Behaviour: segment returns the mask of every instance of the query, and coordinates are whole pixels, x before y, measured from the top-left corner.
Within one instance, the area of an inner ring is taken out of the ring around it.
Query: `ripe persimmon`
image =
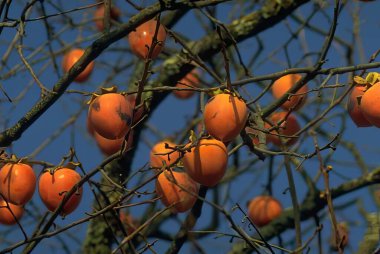
[[[98,30],[101,32],[105,29],[104,24],[105,8],[104,4],[100,4],[102,5],[98,5],[96,11],[95,9],[94,16],[95,24]],[[111,24],[112,22],[113,21],[118,21],[121,14],[120,10],[116,7],[115,6],[111,6],[110,9],[110,14]]]
[[[288,116],[288,112],[287,112],[281,111],[283,112],[274,112],[269,118],[274,125],[276,127],[278,122],[282,122],[281,123],[278,130],[273,130],[272,129],[271,134],[267,134],[267,141],[272,143],[278,146],[281,146],[282,142],[280,136],[294,136],[301,128],[295,116],[291,113]],[[298,139],[297,137],[289,138],[285,137],[281,137],[285,140],[285,145],[289,146],[294,144]],[[265,123],[265,127],[268,129],[272,127],[267,123]]]
[[[136,30],[129,33],[128,38],[131,50],[137,56],[142,59],[146,59],[148,56],[149,50],[152,45],[152,43],[155,33],[158,22],[152,19],[142,24],[136,28]],[[163,48],[166,38],[166,33],[165,29],[162,24],[159,24],[158,30],[156,38],[159,43],[153,44],[154,48],[151,54],[151,58],[156,58],[159,54]]]
[[[237,137],[241,131],[244,127],[248,117],[248,110],[245,102],[241,99],[233,95],[225,93],[223,93],[215,96],[210,99],[205,106],[204,111],[204,122],[206,131],[215,138],[224,142],[230,141]]]
[[[0,196],[0,223],[6,225],[13,225],[17,223],[20,220],[24,213],[24,208],[21,206],[15,205],[11,203],[8,202],[8,206],[7,207],[7,202],[2,198]]]
[[[223,142],[215,139],[201,139],[195,147],[191,148],[190,152],[186,152],[182,160],[184,167],[186,171],[193,180],[205,186],[212,187],[218,184],[223,177],[225,173],[227,167],[228,159],[228,154],[227,149]]]
[[[47,171],[42,174],[39,179],[39,192],[41,199],[45,205],[49,210],[53,212],[58,207],[65,196],[67,192],[68,192],[80,181],[81,177],[75,170],[68,168],[63,167],[61,168],[55,169],[52,171]],[[75,192],[67,201],[63,207],[60,214],[63,216],[67,215],[74,211],[80,203],[82,196],[82,187],[79,187]]]
[[[175,213],[179,213],[184,212],[192,208],[196,201],[199,187],[197,183],[196,183],[189,177],[187,173],[183,172],[177,172],[169,170],[165,170],[157,177],[156,184],[156,193],[160,198],[163,204],[167,207],[171,206],[171,211]]]
[[[22,163],[7,163],[1,168],[0,173],[0,192],[6,200],[10,203],[21,206],[27,203],[32,197],[34,193],[36,186],[36,176],[34,172],[32,167],[26,164]]]
[[[109,139],[105,138],[96,132],[94,132],[94,137],[97,144],[99,148],[104,155],[109,156],[119,151],[122,147],[122,145],[124,141],[124,137],[123,137],[119,139]],[[127,150],[132,147],[133,137],[133,132],[131,131],[129,135],[126,149]]]
[[[270,196],[257,196],[249,202],[248,207],[248,216],[250,219],[256,226],[261,227],[266,225],[281,215],[283,209],[281,203],[276,199]]]
[[[297,74],[288,74],[276,80],[273,84],[271,88],[272,94],[275,99],[278,99],[288,92],[302,77],[301,75]],[[282,107],[283,108],[287,110],[291,109],[296,110],[303,106],[306,102],[307,96],[306,92],[308,91],[307,85],[303,85],[297,92],[297,93],[291,95],[291,97],[281,105]]]
[[[380,127],[380,82],[376,83],[367,90],[364,93],[361,99],[360,105],[360,109],[366,119],[372,124],[377,127]]]
[[[200,83],[199,76],[200,72],[196,69],[194,69],[189,73],[176,84],[176,87],[179,88],[188,88],[199,87],[199,81]],[[182,90],[184,91],[178,90],[173,90],[173,92],[174,96],[180,99],[187,99],[191,97],[194,93],[194,91],[188,90]]]
[[[166,144],[170,147],[174,147],[177,145],[169,141],[165,140],[159,142],[155,145],[153,147],[151,150],[150,155],[150,163],[151,167],[157,167],[157,168],[161,167],[165,164],[167,166],[173,163],[178,160],[180,154],[179,152],[169,148],[166,148]]]
[[[62,68],[65,73],[69,71],[74,64],[81,58],[85,51],[84,50],[79,48],[74,48],[76,49],[72,49],[64,55],[62,62]],[[93,70],[94,66],[94,62],[92,60],[86,67],[75,79],[76,82],[83,82],[87,80],[91,74]]]
[[[358,97],[363,95],[366,88],[365,86],[356,85],[352,90],[348,98],[347,103],[347,109],[350,116],[353,122],[359,127],[368,127],[373,125],[366,119],[361,111],[361,107],[358,103]]]
[[[105,138],[110,139],[118,139],[124,137],[128,131],[131,126],[132,121],[131,116],[131,108],[130,104],[123,95],[116,93],[107,93],[99,96],[94,99],[91,103],[89,109],[88,115],[89,123],[96,132]]]

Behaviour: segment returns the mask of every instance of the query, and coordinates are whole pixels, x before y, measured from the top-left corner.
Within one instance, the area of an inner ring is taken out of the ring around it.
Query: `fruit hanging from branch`
[[[207,132],[215,138],[224,142],[231,141],[236,138],[245,126],[248,116],[248,109],[244,101],[236,96],[232,94],[228,93],[222,93],[217,95],[216,95],[209,100],[205,106],[203,115],[204,119],[205,128]]]
[[[149,51],[151,50],[150,58],[154,59],[159,55],[163,48],[165,43],[166,37],[166,32],[164,27],[162,24],[158,24],[157,20],[152,19],[142,24],[136,28],[136,30],[129,33],[128,38],[131,50],[137,56],[142,59],[145,59],[149,57]],[[158,29],[157,34],[156,33],[156,29]],[[155,34],[157,35],[155,39]]]
[[[165,206],[170,208],[172,212],[177,213],[185,212],[191,209],[197,200],[197,196],[199,188],[198,184],[193,181],[185,172],[178,172],[170,170],[165,170],[157,177],[156,184],[156,192]]]

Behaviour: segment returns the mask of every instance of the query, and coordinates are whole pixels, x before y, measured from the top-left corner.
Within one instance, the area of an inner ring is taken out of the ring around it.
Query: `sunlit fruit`
[[[223,177],[225,173],[227,167],[228,159],[228,153],[226,147],[223,142],[215,139],[201,139],[197,146],[193,147],[190,152],[186,152],[182,160],[184,167],[186,171],[192,179],[201,184],[210,187],[217,185]]]
[[[96,132],[94,132],[94,137],[97,144],[99,148],[104,155],[109,156],[119,151],[122,147],[122,145],[124,141],[124,137],[123,137],[119,139],[107,139],[100,135]],[[131,131],[128,137],[128,141],[126,145],[125,151],[127,151],[132,147],[133,139],[133,131]]]
[[[64,55],[62,62],[62,67],[64,72],[68,72],[75,63],[81,58],[85,51],[82,49],[77,48],[71,50]],[[77,82],[83,82],[87,80],[91,74],[93,70],[94,66],[94,62],[92,60],[86,67],[74,80]]]
[[[155,46],[151,54],[150,58],[156,58],[159,54],[163,48],[166,38],[166,32],[164,27],[160,23],[158,30],[156,38],[157,42],[156,44],[152,44],[158,22],[155,20],[150,20],[137,27],[135,31],[130,32],[128,36],[130,47],[133,53],[139,57],[139,58],[144,59],[148,58],[149,49],[153,46]]]
[[[272,143],[280,147],[283,143],[281,140],[282,138],[284,142],[284,145],[288,145],[288,146],[292,145],[298,141],[298,137],[289,137],[295,135],[301,128],[295,116],[291,112],[288,116],[288,112],[275,112],[269,117],[270,121],[275,125],[272,126],[277,126],[280,121],[281,123],[276,131],[276,129],[272,130],[270,134],[267,134],[267,141]],[[264,126],[268,129],[272,127],[267,122]]]
[[[206,131],[215,138],[224,142],[230,141],[237,137],[241,131],[244,127],[247,120],[248,114],[248,110],[246,105],[244,101],[237,97],[226,93],[222,93],[224,94],[219,94],[211,98],[205,106],[204,113],[204,122]]]
[[[360,105],[360,109],[366,119],[372,124],[377,127],[380,127],[380,82],[379,82],[377,83],[376,83],[372,86],[366,91],[364,93],[361,99]]]
[[[341,222],[336,225],[337,226],[337,230],[339,234],[340,240],[339,245],[340,243],[340,247],[344,249],[348,244],[349,242],[349,232],[347,224],[345,222]],[[332,249],[337,250],[336,235],[335,235],[333,230],[332,229],[331,242],[330,240]]]
[[[105,8],[104,4],[100,4],[102,5],[98,5],[96,11],[95,9],[94,16],[95,22],[97,29],[101,32],[105,29],[104,24]],[[110,9],[110,21],[112,25],[112,21],[118,21],[119,18],[121,14],[119,9],[114,6],[111,6]]]
[[[7,202],[2,198],[0,196],[0,224],[9,225],[13,225],[17,223],[18,220],[19,222],[24,213],[24,208],[21,206],[15,205],[8,202],[8,206],[7,207]]]
[[[352,90],[348,98],[347,105],[347,109],[350,116],[353,122],[359,127],[365,127],[372,126],[372,125],[364,116],[358,103],[358,97],[362,96],[366,87],[357,85]]]
[[[276,80],[273,84],[271,88],[272,94],[275,99],[279,99],[280,98],[290,90],[302,77],[301,75],[297,74],[288,74]],[[303,106],[306,102],[307,96],[306,92],[308,91],[307,85],[304,85],[295,93],[290,96],[288,100],[284,102],[281,106],[285,109],[287,110],[291,109],[296,110]]]
[[[177,145],[169,141],[166,140],[159,142],[156,145],[155,144],[151,150],[150,155],[150,163],[151,167],[155,167],[159,168],[165,165],[168,166],[172,164],[177,161],[180,155],[180,153],[179,152],[172,149],[170,149],[174,147]],[[168,145],[168,148],[166,148],[166,145]]]
[[[179,88],[194,88],[199,87],[199,81],[200,83],[199,76],[199,71],[196,69],[194,69],[189,73],[176,84],[176,87]],[[173,90],[173,92],[174,96],[180,99],[187,99],[191,97],[194,93],[194,91],[188,90]]]
[[[41,199],[47,208],[51,211],[55,211],[68,192],[80,181],[81,177],[75,170],[68,168],[63,168],[56,169],[52,172],[47,171],[42,174],[39,179],[39,192]],[[67,215],[74,211],[78,206],[81,200],[82,196],[82,187],[76,189],[72,196],[68,200],[63,207],[60,213],[62,215]]]
[[[105,138],[110,139],[119,139],[125,136],[131,126],[132,121],[131,116],[131,108],[130,104],[123,95],[116,93],[107,93],[99,96],[94,99],[90,105],[88,115],[89,123],[96,132]]]
[[[256,226],[261,227],[266,225],[281,215],[283,209],[281,203],[277,200],[274,198],[270,196],[257,196],[249,202],[248,207],[248,216],[250,219]]]
[[[156,193],[160,198],[163,204],[167,207],[171,207],[171,210],[176,213],[179,213],[187,211],[192,208],[195,203],[197,199],[198,190],[199,186],[186,174],[188,173],[165,170],[157,177],[156,184]]]
[[[3,197],[9,202],[16,205],[23,205],[27,203],[32,197],[34,193],[36,186],[36,176],[31,166],[23,163],[7,163],[1,168],[0,173],[0,191]]]

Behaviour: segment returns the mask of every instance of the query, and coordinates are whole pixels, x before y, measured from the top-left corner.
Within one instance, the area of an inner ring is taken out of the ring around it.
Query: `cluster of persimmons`
[[[294,95],[287,92],[303,77],[298,74],[287,74],[274,81],[271,87],[272,94],[275,99],[281,98],[284,94],[288,94],[288,99],[281,105],[282,111],[273,112],[265,121],[264,128],[260,129],[249,121],[249,108],[244,99],[233,89],[215,92],[205,106],[203,112],[204,133],[198,137],[192,134],[189,143],[177,145],[170,140],[159,141],[152,149],[150,155],[150,164],[158,175],[156,181],[156,192],[163,204],[175,212],[185,212],[193,207],[197,199],[200,185],[212,188],[222,181],[228,167],[228,143],[237,138],[244,129],[251,136],[254,146],[259,144],[258,132],[265,132],[265,141],[280,147],[293,145],[297,140],[297,133],[301,128],[294,113],[303,106],[307,98],[307,85],[302,86]],[[126,150],[132,147],[132,126],[139,122],[145,112],[136,105],[136,96],[117,91],[116,87],[101,89],[100,93],[93,95],[90,101],[87,119],[87,128],[102,152],[108,156],[122,150]],[[0,200],[0,223],[13,224],[22,216],[24,204],[32,198],[37,180],[32,168],[21,160],[8,161],[0,171],[0,192],[4,200]],[[46,171],[39,177],[39,192],[42,200],[50,211],[55,211],[65,196],[82,178],[72,167],[61,166]],[[165,27],[153,19],[142,24],[128,35],[131,51],[141,59],[154,59],[159,55],[164,46],[166,35]],[[374,104],[374,96],[369,93],[379,94],[380,83],[369,86],[368,82],[363,86],[354,87],[349,107],[354,114],[363,113],[364,117],[359,119],[357,125],[365,126],[367,122],[380,127],[379,114],[372,109],[365,110],[367,104]],[[262,195],[252,199],[248,206],[248,216],[256,226],[264,226],[280,215],[282,211],[282,204],[272,196]],[[190,98],[195,92],[189,88],[200,87],[200,72],[196,68],[176,84],[179,89],[173,90],[173,94],[180,99]],[[68,72],[83,54],[84,50],[77,48],[66,53],[62,62],[63,71]],[[68,215],[78,206],[82,195],[82,188],[77,188],[70,198],[61,209],[61,215]],[[100,32],[105,29],[103,21],[104,6],[100,4],[95,13],[96,26]],[[75,82],[85,82],[93,71],[94,63],[92,62],[75,78]],[[116,7],[111,6],[111,19],[117,22],[120,12]],[[362,96],[360,105],[355,98]]]
[[[18,159],[13,156],[5,160],[9,161],[3,165],[0,171],[0,223],[7,225],[13,225],[21,218],[24,212],[23,206],[32,198],[36,188],[37,182],[37,178],[32,167],[21,159]],[[64,194],[71,190],[81,179],[80,175],[73,169],[73,165],[69,165],[52,168],[43,172],[40,176],[38,182],[38,186],[40,198],[48,209],[53,212],[59,207],[61,202],[65,196]],[[74,193],[73,193],[59,212],[63,216],[67,215],[74,211],[79,204],[82,196],[82,188],[76,188]]]
[[[152,148],[150,156],[150,165],[158,174],[156,181],[156,192],[163,204],[175,212],[185,212],[192,208],[196,201],[200,185],[214,187],[223,179],[228,165],[228,143],[237,138],[244,129],[248,129],[254,146],[260,142],[256,135],[261,131],[266,132],[266,141],[278,146],[288,146],[294,144],[298,138],[294,135],[301,129],[293,113],[305,103],[307,90],[306,84],[295,94],[290,95],[287,101],[282,104],[283,111],[272,113],[265,123],[264,130],[252,127],[249,123],[249,109],[244,99],[232,89],[215,92],[204,107],[203,116],[204,133],[199,137],[192,135],[188,144],[178,145],[169,140],[160,141]],[[142,117],[145,110],[136,105],[136,96],[117,91],[116,87],[102,88],[100,93],[94,94],[89,102],[87,121],[88,130],[102,152],[108,156],[121,150],[125,151],[132,147],[133,127]],[[22,215],[23,205],[31,199],[36,186],[36,177],[31,166],[21,160],[14,160],[7,163],[0,172],[0,191],[6,204],[0,210],[10,215],[8,217],[0,215],[0,222],[13,225]],[[39,177],[39,191],[42,200],[49,210],[55,211],[67,193],[80,181],[81,177],[71,166],[61,166],[47,170]],[[159,55],[164,46],[166,35],[165,27],[153,19],[142,24],[128,35],[131,51],[141,59],[154,59]],[[282,208],[280,202],[271,196],[263,195],[252,199],[248,207],[248,217],[258,226],[263,226],[281,214]],[[177,87],[186,89],[173,90],[173,94],[180,99],[190,98],[196,92],[190,88],[200,87],[200,72],[195,69],[178,82]],[[290,74],[277,79],[272,86],[272,95],[277,99],[283,96],[302,77],[297,74]],[[75,48],[67,52],[63,57],[62,66],[64,72],[68,72],[84,53],[83,49]],[[82,195],[82,188],[76,188],[60,211],[61,216],[69,214],[78,206]],[[76,82],[85,82],[93,72],[94,65],[92,61],[75,79]],[[100,4],[95,13],[96,26],[101,32],[105,28],[103,22],[104,6]],[[111,10],[111,19],[117,21],[121,12],[112,5]]]

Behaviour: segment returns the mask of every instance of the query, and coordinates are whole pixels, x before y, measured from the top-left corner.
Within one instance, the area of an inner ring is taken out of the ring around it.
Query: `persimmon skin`
[[[7,206],[7,203],[4,199],[0,197],[0,224],[7,225],[13,225],[17,223],[18,220],[19,222],[24,213],[24,208],[21,206],[15,205],[8,202],[9,209]],[[17,218],[17,222],[16,220]]]
[[[297,74],[288,74],[276,80],[273,84],[271,88],[272,94],[275,99],[279,99],[280,98],[290,90],[302,77],[301,75]],[[289,109],[297,110],[301,108],[305,103],[307,99],[307,95],[306,93],[308,90],[307,85],[302,86],[297,92],[281,105],[282,108],[286,110],[291,110]],[[302,95],[296,96],[298,95],[296,94],[304,94]]]
[[[347,103],[347,109],[350,117],[357,127],[368,127],[373,126],[364,116],[358,103],[357,97],[362,96],[366,87],[364,86],[355,86],[352,90],[348,98]]]
[[[155,167],[159,168],[163,166],[165,162],[166,166],[168,166],[176,161],[177,161],[180,156],[180,153],[171,149],[167,148],[165,148],[165,143],[169,145],[169,147],[174,147],[177,145],[169,141],[165,140],[160,142],[159,142],[152,147],[150,154],[150,163],[151,167]],[[164,155],[157,155],[159,154],[166,154]]]
[[[234,96],[229,94],[223,93],[215,96],[210,99],[205,106],[204,113],[204,122],[206,131],[212,136],[217,139],[221,141],[226,142],[231,141],[236,138],[245,126],[248,116],[248,109],[244,101]]]
[[[186,152],[182,160],[184,167],[191,178],[195,181],[203,185],[208,187],[212,187],[218,184],[223,177],[225,173],[227,167],[228,161],[228,154],[227,149],[223,142],[215,139],[201,139],[197,146],[193,147],[190,152]]]
[[[131,126],[132,121],[131,116],[131,108],[130,104],[123,95],[116,93],[108,93],[98,96],[90,105],[88,115],[89,123],[96,132],[105,138],[110,139],[119,139],[125,136],[129,130]]]
[[[380,127],[380,82],[378,82],[371,87],[367,90],[364,93],[362,97],[360,105],[360,109],[366,119],[372,124],[377,127]]]
[[[266,225],[281,215],[283,209],[281,203],[276,199],[270,196],[257,196],[249,202],[248,209],[248,216],[250,219],[256,226],[261,227]]]
[[[194,88],[199,87],[200,80],[199,79],[199,71],[196,69],[194,69],[189,73],[176,84],[176,87],[179,88]],[[181,90],[173,90],[173,95],[179,99],[187,99],[193,96],[195,91],[188,90],[179,91]]]
[[[275,145],[277,146],[281,146],[282,144],[279,134],[281,135],[292,136],[300,130],[301,128],[295,116],[291,113],[290,113],[286,119],[287,120],[283,121],[280,125],[280,129],[277,131],[278,130],[273,130],[272,129],[271,134],[267,134],[267,142],[271,142]],[[276,126],[276,124],[284,119],[288,113],[283,111],[281,112],[277,112],[273,113],[270,117],[270,119]],[[297,142],[298,138],[294,137],[295,138],[290,138],[286,141],[285,145],[290,146]],[[267,123],[264,124],[267,129],[271,128],[271,126]]]
[[[152,19],[142,24],[136,28],[136,30],[129,33],[128,38],[131,50],[137,56],[142,59],[146,59],[148,56],[150,46],[151,47],[155,32],[156,31],[157,21]],[[166,32],[164,27],[160,23],[158,30],[156,39],[159,43],[156,44],[151,55],[152,60],[157,57],[163,49],[166,38]]]
[[[69,168],[60,168],[55,170],[53,174],[47,171],[42,174],[39,179],[39,191],[40,197],[43,202],[48,209],[53,212],[58,207],[65,196],[74,186],[76,184],[81,180],[81,176],[75,171]],[[62,209],[60,214],[63,216],[67,215],[71,213],[77,208],[80,203],[82,196],[83,190],[81,186],[69,199],[65,204]]]
[[[85,51],[83,49],[75,48],[66,53],[63,58],[62,63],[62,68],[65,73],[69,71],[74,64],[81,58]],[[77,82],[83,82],[87,80],[91,74],[94,68],[94,63],[92,60],[86,67],[74,80]]]
[[[0,192],[6,200],[10,203],[21,206],[25,204],[32,199],[34,192],[36,188],[36,176],[34,172],[32,167],[26,164],[22,163],[7,163],[1,168],[0,173]]]
[[[105,138],[96,132],[94,132],[93,136],[100,150],[104,155],[109,156],[119,151],[122,147],[122,145],[124,141],[124,137],[123,137],[119,139],[109,139]],[[128,140],[126,146],[126,151],[132,147],[133,139],[133,135],[132,130],[129,135]]]
[[[165,170],[157,177],[156,184],[156,193],[160,198],[163,204],[167,207],[173,205],[171,209],[172,213],[180,213],[185,212],[191,209],[195,203],[197,199],[195,195],[198,195],[199,186],[189,177],[187,173],[183,172],[178,172]],[[195,194],[193,195],[189,193]]]
[[[98,6],[94,13],[94,17],[96,28],[97,26],[98,31],[102,32],[105,29],[104,24],[105,8],[104,4],[102,4]],[[121,14],[119,9],[114,6],[111,6],[110,9],[110,16],[111,22],[112,24],[112,20],[114,21],[118,21]]]

